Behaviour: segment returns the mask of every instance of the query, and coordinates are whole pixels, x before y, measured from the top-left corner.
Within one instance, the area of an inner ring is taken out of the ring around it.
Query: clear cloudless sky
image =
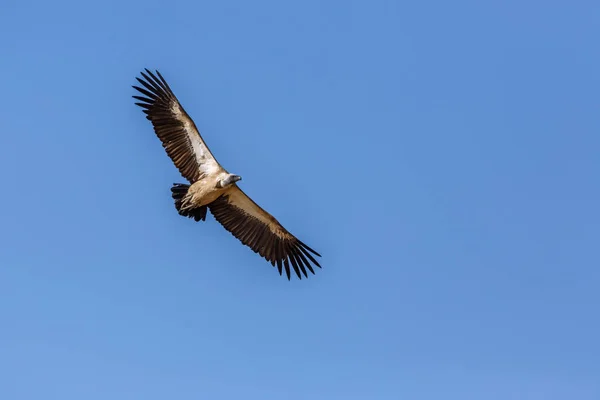
[[[297,1],[2,1],[0,14],[0,398],[8,400],[309,399],[540,399],[600,399],[600,52],[600,3],[596,1]],[[242,189],[321,255],[323,268],[307,279],[290,281],[227,232],[211,216],[201,224],[177,215],[170,194],[171,183],[183,181],[133,99],[135,78],[144,67],[160,70],[200,129],[214,154],[229,171],[243,175]]]

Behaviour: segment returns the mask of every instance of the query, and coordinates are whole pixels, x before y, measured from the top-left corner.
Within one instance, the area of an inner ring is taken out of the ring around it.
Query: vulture
[[[314,274],[313,265],[321,268],[315,257],[322,256],[289,232],[270,214],[258,205],[240,189],[236,183],[242,179],[239,175],[231,174],[220,165],[207,146],[194,122],[184,109],[163,77],[157,69],[154,73],[145,68],[146,73],[141,72],[142,78],[135,77],[141,86],[131,86],[143,96],[132,96],[146,115],[167,154],[181,174],[190,184],[174,183],[171,189],[175,207],[179,215],[199,221],[206,221],[207,209],[223,227],[241,242],[265,259],[278,269],[281,276],[283,268],[290,281],[290,264],[299,279],[308,278],[307,270]]]

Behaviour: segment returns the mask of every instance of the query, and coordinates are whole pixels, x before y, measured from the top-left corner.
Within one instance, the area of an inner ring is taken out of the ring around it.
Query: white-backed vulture
[[[201,136],[193,121],[183,108],[162,75],[156,70],[156,75],[146,69],[141,74],[144,79],[136,78],[142,87],[132,86],[144,96],[133,96],[152,124],[155,132],[167,153],[184,178],[188,180],[189,184],[175,183],[171,189],[176,209],[180,215],[192,218],[196,221],[206,221],[207,208],[221,225],[244,244],[278,268],[280,276],[284,268],[289,281],[291,266],[299,278],[308,277],[307,270],[314,274],[314,270],[311,264],[321,267],[312,255],[321,256],[285,229],[274,217],[259,206],[239,188],[236,183],[241,177],[228,172],[218,163]]]

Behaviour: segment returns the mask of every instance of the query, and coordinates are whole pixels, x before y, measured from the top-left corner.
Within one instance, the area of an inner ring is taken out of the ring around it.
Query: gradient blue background
[[[0,10],[0,179],[0,398],[8,400],[33,399],[89,400],[124,399],[600,399],[600,77],[600,4],[596,1],[423,1],[342,1],[104,2],[3,0]],[[220,160],[231,171],[243,175],[242,188],[302,240],[323,254],[323,269],[307,280],[289,282],[210,218],[202,224],[177,216],[170,197],[170,184],[183,181],[133,100],[135,77],[143,67],[160,69]]]

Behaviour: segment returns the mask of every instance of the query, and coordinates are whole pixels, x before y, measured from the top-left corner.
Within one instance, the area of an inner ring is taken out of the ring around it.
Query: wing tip
[[[317,256],[320,257],[322,257],[321,254],[314,250],[304,243],[298,239],[296,238],[297,241],[299,245],[303,247],[307,250],[311,252]]]
[[[158,95],[165,95],[165,94],[169,97],[174,97],[173,93],[166,81],[158,69],[153,72],[148,68],[144,68],[143,71],[139,72],[143,79],[136,76],[136,80],[144,86],[144,87]],[[141,89],[133,87],[138,90]]]

